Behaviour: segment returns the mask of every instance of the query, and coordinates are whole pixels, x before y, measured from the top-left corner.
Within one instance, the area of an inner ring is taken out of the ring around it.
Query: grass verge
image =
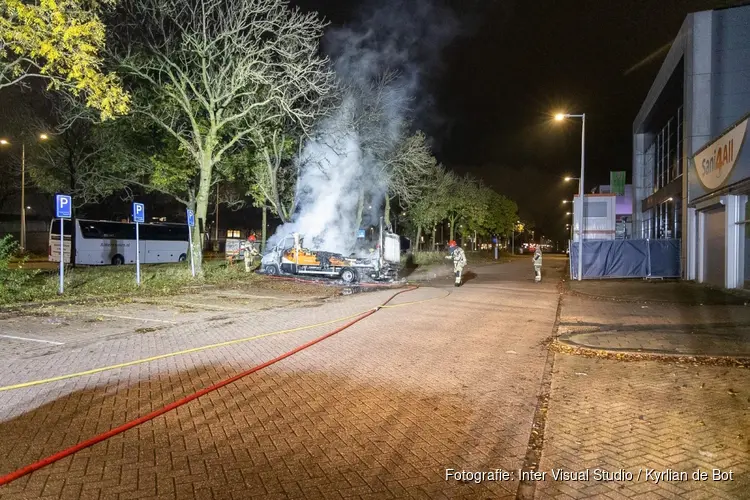
[[[33,271],[15,270],[14,273],[28,273],[28,278],[21,287],[7,288],[0,288],[0,304],[4,305],[61,300],[107,299],[125,297],[165,296],[211,286],[226,288],[242,288],[247,287],[320,294],[323,287],[310,284],[279,282],[253,272],[246,273],[243,265],[231,265],[223,261],[206,261],[203,265],[203,276],[192,278],[189,264],[185,263],[147,265],[141,266],[141,286],[136,285],[136,273],[135,266],[82,266],[65,268],[64,295],[58,295],[59,276],[56,271]],[[327,296],[331,293],[321,292]]]

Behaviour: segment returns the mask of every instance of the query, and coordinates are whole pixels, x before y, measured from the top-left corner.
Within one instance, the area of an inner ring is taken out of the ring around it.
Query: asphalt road
[[[0,488],[0,498],[514,498],[519,484],[515,474],[501,481],[460,481],[460,472],[515,471],[523,465],[547,356],[546,341],[552,334],[559,298],[557,284],[565,259],[546,255],[543,283],[535,284],[530,259],[468,268],[465,285],[454,289],[451,277],[398,296],[386,307],[344,331],[252,375]],[[148,329],[98,338],[95,328],[71,342],[17,356],[0,367],[2,386],[73,373],[192,348],[316,324],[311,328],[254,339],[36,386],[0,391],[0,476],[286,352],[343,324],[342,318],[373,309],[395,293],[385,290],[276,309],[197,316],[187,323],[174,318],[154,332]],[[52,339],[40,325],[39,338]],[[0,338],[0,343],[23,341]]]

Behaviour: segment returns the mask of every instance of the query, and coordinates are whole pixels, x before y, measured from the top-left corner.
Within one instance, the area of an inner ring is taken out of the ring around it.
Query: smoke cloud
[[[296,160],[300,170],[297,188],[297,210],[291,222],[279,227],[268,243],[273,246],[279,238],[296,231],[304,235],[306,247],[350,255],[354,248],[358,229],[377,224],[382,213],[388,180],[383,161],[397,146],[400,138],[410,131],[410,125],[430,100],[424,93],[422,86],[425,75],[438,70],[442,50],[458,33],[459,22],[451,11],[428,0],[396,0],[389,2],[371,2],[350,25],[330,31],[325,37],[324,48],[331,60],[342,89],[342,100],[330,116],[320,123]]]

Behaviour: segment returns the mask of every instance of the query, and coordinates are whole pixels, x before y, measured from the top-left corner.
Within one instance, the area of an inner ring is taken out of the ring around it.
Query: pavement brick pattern
[[[747,341],[750,336],[750,306],[731,304],[701,304],[645,302],[620,302],[608,300],[600,300],[568,293],[564,296],[558,333],[565,338],[569,336],[572,341],[595,348],[608,346],[615,349],[630,350],[649,350],[657,352],[674,352],[688,354],[726,355],[748,355]],[[648,287],[658,287],[656,283]]]
[[[543,453],[539,471],[548,471],[546,480],[537,484],[536,498],[679,499],[733,499],[750,498],[750,369],[675,364],[650,361],[625,362],[556,354]],[[633,481],[553,481],[549,471],[560,468],[572,472],[599,469],[615,472],[621,469],[634,473]],[[646,470],[687,472],[688,480],[655,482],[653,474],[646,478]],[[732,473],[732,480],[712,481],[713,468]],[[690,474],[699,469],[710,473],[707,481],[693,481]]]
[[[546,354],[544,342],[552,333],[558,298],[554,278],[535,286],[531,267],[527,262],[474,268],[467,284],[459,289],[437,286],[398,296],[393,305],[426,299],[425,303],[384,309],[344,332],[256,374],[0,488],[0,498],[79,498],[83,499],[176,498],[514,498],[518,482],[469,483],[445,480],[445,468],[479,471],[519,468],[523,462]],[[0,394],[0,473],[5,473],[160,406],[194,390],[266,360],[333,328],[329,326],[289,335],[276,336],[77,379]],[[7,384],[335,318],[371,308],[393,292],[375,292],[330,302],[318,307],[238,314],[225,321],[192,323],[137,336],[118,337],[29,359],[18,359],[0,368],[0,378]]]

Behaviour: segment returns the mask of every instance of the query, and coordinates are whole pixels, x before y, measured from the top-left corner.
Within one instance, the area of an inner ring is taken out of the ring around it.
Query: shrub
[[[26,262],[27,258],[10,262],[16,256],[18,249],[18,245],[11,235],[7,235],[0,240],[0,298],[7,298],[18,294],[26,283],[35,277],[38,271],[28,271],[23,269],[23,264]]]

